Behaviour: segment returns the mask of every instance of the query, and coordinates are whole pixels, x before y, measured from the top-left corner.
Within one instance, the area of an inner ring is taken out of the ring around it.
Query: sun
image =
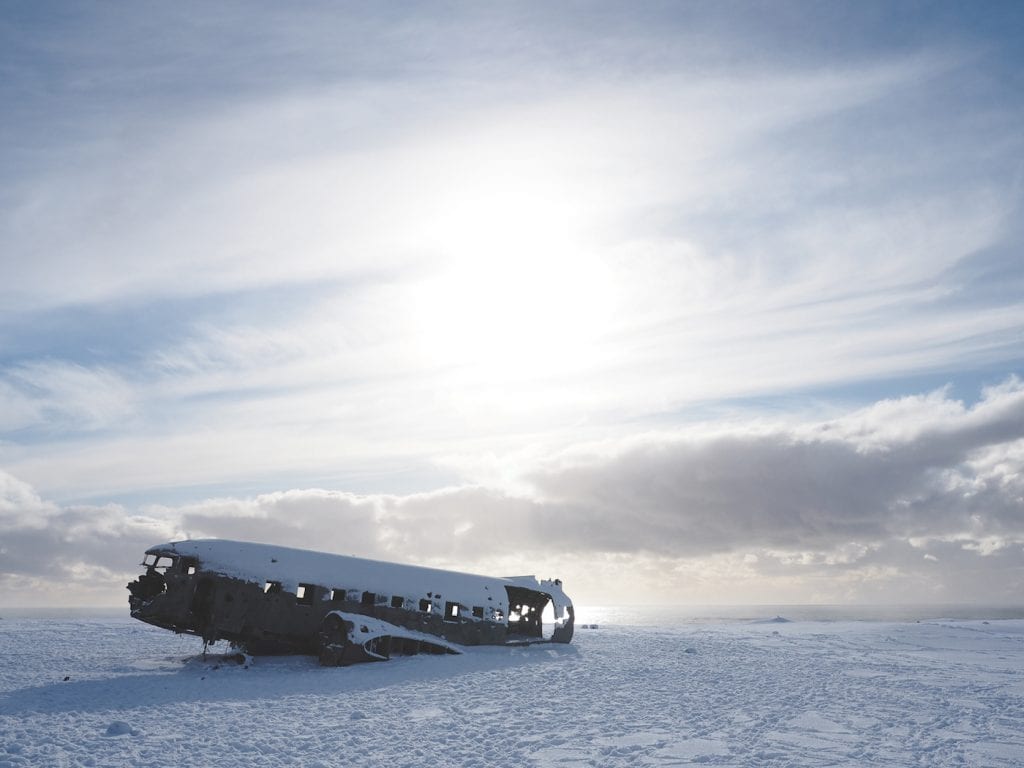
[[[416,285],[412,306],[418,350],[436,365],[457,368],[480,380],[513,382],[575,373],[594,363],[614,312],[615,295],[609,273],[587,235],[587,215],[574,191],[563,179],[512,167],[487,175],[438,204],[430,239],[440,256],[435,269]]]

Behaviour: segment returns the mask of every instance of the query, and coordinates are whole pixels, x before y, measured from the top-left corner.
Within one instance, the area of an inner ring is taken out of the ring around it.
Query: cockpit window
[[[149,571],[155,569],[161,573],[165,573],[175,566],[177,558],[171,556],[151,553],[147,553],[144,557],[142,564]]]

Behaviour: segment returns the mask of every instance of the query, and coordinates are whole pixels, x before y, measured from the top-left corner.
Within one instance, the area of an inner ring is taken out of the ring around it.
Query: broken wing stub
[[[461,653],[457,646],[442,639],[425,633],[411,631],[393,624],[361,615],[332,610],[323,620],[320,635],[319,661],[322,666],[346,666],[356,663],[372,661],[385,661],[397,656],[424,654],[440,655]]]

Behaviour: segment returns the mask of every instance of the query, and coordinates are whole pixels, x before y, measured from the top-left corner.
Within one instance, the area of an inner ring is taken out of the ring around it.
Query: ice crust
[[[462,656],[421,656],[346,668],[322,668],[308,657],[257,657],[242,665],[215,655],[202,659],[198,638],[179,636],[127,619],[0,619],[0,766],[150,766],[154,765],[265,766],[674,766],[981,766],[999,768],[1024,765],[1024,621],[808,622],[762,625],[745,622],[630,628],[601,621],[601,631],[581,633],[571,645],[467,648]]]

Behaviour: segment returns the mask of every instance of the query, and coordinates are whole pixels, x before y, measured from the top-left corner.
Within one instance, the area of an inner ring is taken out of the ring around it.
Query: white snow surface
[[[1024,620],[995,621],[720,623],[644,627],[599,623],[600,629],[579,630],[572,645],[468,648],[462,656],[422,656],[345,668],[320,668],[310,657],[255,657],[242,666],[218,655],[200,657],[201,642],[126,619],[9,619],[0,620],[0,766],[342,766],[631,766],[635,765],[788,766],[1024,766]]]

